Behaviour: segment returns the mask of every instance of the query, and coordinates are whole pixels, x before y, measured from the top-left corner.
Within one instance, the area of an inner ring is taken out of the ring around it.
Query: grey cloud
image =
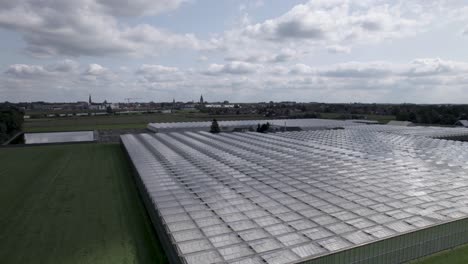
[[[376,64],[365,64],[353,63],[344,64],[338,65],[330,69],[322,70],[320,71],[320,75],[328,77],[339,78],[379,78],[391,75],[392,71],[385,66]]]
[[[105,10],[115,15],[124,16],[129,16],[152,15],[157,14],[173,10],[179,7],[186,0],[134,0],[130,1],[126,0],[97,0],[97,2],[103,6]]]
[[[369,31],[378,31],[383,29],[383,27],[381,23],[377,21],[363,21],[361,24],[361,26],[365,29]]]
[[[50,71],[59,72],[72,72],[77,70],[79,66],[80,65],[76,62],[72,60],[63,60],[65,61],[58,62],[54,64],[44,67]]]
[[[325,39],[325,34],[324,30],[318,27],[310,26],[305,26],[299,21],[288,21],[283,23],[279,23],[276,30],[276,34],[279,39],[284,38],[295,38],[316,39]]]

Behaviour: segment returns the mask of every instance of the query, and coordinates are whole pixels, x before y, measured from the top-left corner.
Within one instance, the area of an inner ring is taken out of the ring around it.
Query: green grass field
[[[468,245],[464,245],[451,250],[444,251],[427,257],[420,260],[411,262],[411,264],[464,264],[468,263]]]
[[[156,239],[132,178],[129,162],[118,144],[81,144],[77,145],[64,145],[0,149],[0,263],[167,263],[162,250]]]
[[[96,116],[53,118],[29,119],[24,122],[24,132],[39,132],[62,131],[95,130],[122,129],[142,129],[146,128],[147,124],[151,122],[181,122],[208,121],[214,118],[218,120],[239,120],[266,119],[261,115],[223,115],[215,116],[204,113],[193,113],[181,111],[173,114],[150,114],[130,115]],[[393,116],[369,115],[367,119],[376,120],[382,123],[385,123],[396,118]],[[331,119],[338,119],[342,114],[332,113],[322,113],[320,118]]]
[[[23,128],[24,132],[38,132],[61,131],[93,130],[118,129],[131,129],[135,128],[140,129],[146,128],[147,124],[151,122],[169,122],[202,121],[208,121],[214,118],[221,120],[232,120],[255,119],[264,119],[264,117],[259,115],[227,115],[215,116],[202,113],[197,113],[179,112],[181,113],[167,114],[150,114],[130,115],[96,116],[53,118],[29,119],[25,121]]]

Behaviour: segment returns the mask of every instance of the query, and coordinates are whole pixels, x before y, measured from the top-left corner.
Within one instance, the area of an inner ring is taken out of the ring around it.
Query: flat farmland
[[[132,178],[130,165],[118,144],[81,144],[32,147],[8,148],[0,149],[0,263],[166,263],[167,261],[152,229]]]
[[[129,129],[142,129],[146,128],[147,124],[151,122],[181,122],[208,121],[214,118],[221,120],[234,120],[257,119],[265,119],[265,117],[258,115],[221,115],[217,116],[200,113],[183,113],[165,114],[150,114],[128,115],[94,116],[72,117],[45,118],[35,119],[27,119],[24,124],[24,132],[39,132],[62,131],[95,130]]]

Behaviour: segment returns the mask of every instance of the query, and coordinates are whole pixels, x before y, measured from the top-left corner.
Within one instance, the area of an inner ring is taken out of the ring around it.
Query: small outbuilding
[[[468,127],[468,120],[459,120],[454,124],[457,126],[459,126]]]

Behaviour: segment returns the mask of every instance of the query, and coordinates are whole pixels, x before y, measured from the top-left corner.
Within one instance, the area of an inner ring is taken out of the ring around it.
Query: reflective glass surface
[[[24,136],[25,140],[25,144],[53,143],[70,142],[77,142],[94,141],[94,131],[79,131],[77,132],[63,132],[41,133],[25,133]]]
[[[236,133],[180,132],[121,136],[122,140],[142,180],[146,193],[150,198],[176,251],[188,263],[291,263],[324,255],[468,216],[468,143],[430,138],[439,131],[415,135],[412,129],[383,129],[379,126],[366,125],[338,130],[305,131],[268,134],[252,133]]]

